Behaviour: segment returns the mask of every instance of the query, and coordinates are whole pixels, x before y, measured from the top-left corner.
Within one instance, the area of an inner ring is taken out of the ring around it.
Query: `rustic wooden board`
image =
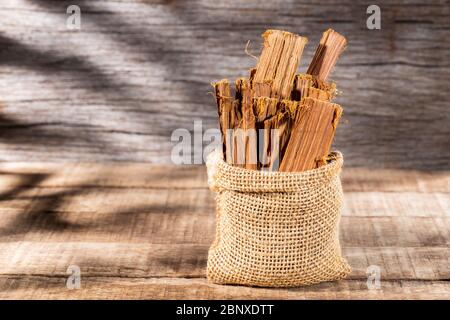
[[[406,170],[375,170],[356,168],[344,170],[345,207],[341,221],[340,236],[344,254],[353,269],[348,279],[343,281],[287,290],[247,288],[232,286],[219,286],[207,283],[205,279],[207,252],[214,236],[215,220],[213,194],[207,189],[204,168],[199,166],[187,167],[158,166],[145,164],[86,164],[0,163],[0,298],[30,298],[34,299],[55,298],[108,298],[136,299],[141,298],[213,298],[348,299],[389,299],[450,298],[450,247],[449,172],[426,172]],[[67,269],[71,264],[81,267],[82,290],[70,290],[65,287]],[[368,290],[366,270],[371,264],[381,267],[381,290]]]
[[[0,162],[0,189],[24,187],[90,187],[133,188],[163,188],[178,189],[207,188],[207,181],[206,170],[204,166],[193,166],[153,165],[138,163],[104,163],[100,165],[93,163],[58,163]],[[450,171],[430,171],[381,169],[373,170],[366,168],[354,168],[345,166],[342,173],[343,186],[346,192],[417,192],[450,193]]]
[[[9,241],[95,241],[169,243],[211,243],[213,239],[213,232],[215,220],[213,195],[208,189],[180,190],[163,189],[119,188],[69,188],[54,187],[50,188],[34,188],[22,190],[10,199],[3,199],[0,211],[2,218],[0,222],[0,240]],[[346,209],[341,220],[341,239],[344,246],[425,246],[429,244],[439,246],[446,246],[450,244],[450,218],[448,214],[448,196],[437,193],[368,193],[366,202],[364,193],[356,194],[352,192],[346,202]],[[411,198],[416,205],[410,205]],[[352,202],[353,197],[359,199]]]
[[[176,128],[193,129],[193,119],[202,119],[205,128],[217,127],[217,119],[210,82],[224,78],[234,79],[245,75],[256,62],[243,52],[247,40],[251,40],[250,51],[258,55],[261,41],[260,35],[266,28],[281,28],[306,35],[310,40],[303,56],[300,71],[305,71],[323,31],[330,26],[347,36],[349,44],[332,77],[337,82],[342,93],[337,100],[344,108],[344,118],[337,131],[335,147],[343,151],[349,166],[395,167],[448,169],[450,156],[448,144],[450,114],[446,111],[449,103],[448,86],[450,78],[449,22],[450,8],[447,2],[436,0],[426,2],[381,0],[376,3],[382,8],[382,30],[367,30],[366,25],[366,4],[353,1],[324,0],[318,5],[311,1],[247,1],[227,0],[219,2],[202,0],[186,1],[78,0],[82,13],[82,26],[80,31],[66,30],[66,8],[72,1],[46,0],[2,0],[0,6],[1,33],[0,38],[0,160],[19,161],[135,161],[169,163],[171,147],[170,134]]]
[[[260,299],[398,299],[449,299],[450,285],[449,281],[414,281],[404,280],[384,281],[380,290],[367,290],[366,281],[354,280],[341,281],[332,283],[323,283],[315,286],[289,289],[273,289],[215,285],[209,283],[203,278],[148,278],[98,277],[86,278],[82,284],[82,288],[77,290],[68,290],[65,286],[66,277],[51,277],[40,275],[36,276],[0,276],[0,299],[155,299]]]
[[[65,277],[69,265],[78,265],[83,276],[88,277],[159,278],[163,277],[196,278],[204,278],[209,244],[162,244],[110,242],[85,242],[38,242],[34,241],[14,242],[8,242],[0,244],[0,270],[2,275],[49,275],[57,277]],[[344,247],[343,252],[353,270],[348,279],[361,281],[367,278],[366,269],[373,264],[381,267],[381,275],[383,280],[446,280],[450,278],[450,247]]]

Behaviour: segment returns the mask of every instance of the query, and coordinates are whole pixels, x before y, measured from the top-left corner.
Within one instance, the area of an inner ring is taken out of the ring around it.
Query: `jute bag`
[[[215,239],[209,251],[207,267],[207,276],[209,281],[220,284],[235,284],[270,287],[292,287],[345,278],[351,269],[342,256],[338,236],[338,228],[343,200],[343,194],[339,175],[343,164],[343,156],[338,152],[332,154],[329,163],[317,169],[296,173],[249,170],[229,165],[223,161],[221,152],[212,152],[207,159],[208,181],[211,190],[216,192],[216,214],[217,222]]]

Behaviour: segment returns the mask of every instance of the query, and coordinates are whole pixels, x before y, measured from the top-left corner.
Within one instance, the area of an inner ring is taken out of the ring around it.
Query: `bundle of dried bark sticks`
[[[331,102],[336,93],[336,85],[326,81],[338,58],[346,46],[346,38],[330,29],[324,33],[306,74],[296,74],[302,53],[307,42],[306,38],[285,31],[269,30],[263,34],[264,46],[256,68],[251,70],[249,78],[241,78],[235,81],[235,94],[232,95],[228,80],[222,80],[214,84],[220,126],[222,137],[224,158],[230,164],[256,170],[302,171],[316,168],[326,163],[330,148],[342,111],[340,106]]]

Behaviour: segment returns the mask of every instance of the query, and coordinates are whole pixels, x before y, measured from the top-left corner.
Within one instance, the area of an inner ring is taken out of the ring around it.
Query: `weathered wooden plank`
[[[0,239],[9,241],[26,240],[38,240],[59,241],[59,239],[86,239],[90,241],[152,241],[156,243],[171,241],[175,243],[211,243],[215,221],[215,205],[212,193],[208,189],[178,190],[165,189],[119,188],[87,188],[83,187],[61,188],[29,188],[28,187],[2,191],[0,230]],[[448,215],[449,201],[446,195],[435,193],[347,193],[344,215],[341,222],[342,238],[346,246],[398,246],[448,245],[450,239],[450,219]]]
[[[0,160],[73,161],[137,161],[169,163],[171,147],[170,134],[176,128],[193,129],[193,119],[203,119],[205,128],[217,127],[217,118],[209,83],[219,79],[247,76],[247,70],[256,63],[244,53],[245,42],[260,43],[260,34],[269,27],[285,29],[307,36],[310,41],[305,50],[300,71],[304,71],[314,52],[322,31],[330,26],[347,37],[349,44],[332,77],[344,94],[335,101],[344,107],[344,124],[337,130],[335,146],[345,153],[347,165],[379,167],[448,168],[450,153],[449,145],[448,82],[450,78],[449,21],[450,7],[443,1],[424,2],[379,0],[377,4],[382,8],[382,30],[366,30],[366,3],[323,1],[319,6],[310,1],[266,1],[262,3],[227,0],[219,4],[203,0],[189,1],[78,1],[82,11],[82,26],[80,31],[67,31],[65,10],[71,1],[28,1],[4,0],[0,5],[2,32],[0,36],[1,111],[0,126]]]
[[[13,242],[0,244],[0,275],[34,275],[38,274],[59,277],[65,276],[69,266],[74,265],[79,266],[83,276],[144,278],[155,277],[205,277],[207,253],[209,245],[197,245],[187,244],[165,245],[138,243],[129,244],[125,243],[118,243],[54,242]]]
[[[156,244],[180,244],[184,243],[199,244],[211,244],[214,238],[215,219],[212,211],[209,216],[185,215],[166,213],[152,213],[144,212],[129,214],[121,212],[117,215],[113,214],[99,214],[92,218],[90,214],[45,212],[37,214],[10,215],[2,213],[5,217],[0,228],[0,241],[6,242],[17,241],[80,241],[137,243],[146,242]],[[342,246],[389,247],[399,247],[450,246],[450,218],[433,218],[353,217],[343,217],[341,220],[340,235]]]
[[[208,284],[204,279],[207,251],[214,237],[215,220],[213,195],[206,187],[204,169],[199,167],[148,166],[143,164],[110,165],[80,164],[2,164],[0,170],[0,298],[85,298],[202,298],[269,298],[292,299],[315,298],[387,299],[450,298],[448,280],[450,276],[450,225],[448,191],[449,175],[445,172],[427,173],[415,171],[352,169],[344,171],[345,204],[341,225],[341,240],[344,255],[353,268],[349,280],[310,287],[282,290],[219,286]],[[79,265],[82,273],[82,290],[68,290],[65,286],[66,270],[69,265]],[[381,266],[381,290],[368,290],[366,284],[366,268],[371,265]]]
[[[83,187],[57,188],[26,188],[4,193],[1,200],[0,241],[104,241],[111,242],[186,243],[209,244],[213,241],[215,223],[215,205],[213,195],[208,189],[180,190],[129,188],[87,188]],[[348,193],[341,223],[341,238],[344,246],[450,246],[450,228],[449,203],[447,195],[436,193]]]
[[[450,273],[450,248],[448,247],[344,247],[342,252],[352,267],[352,271],[349,277],[351,279],[367,279],[367,268],[370,266],[380,266],[381,280],[414,280],[448,280]]]
[[[214,194],[207,189],[195,189],[133,188],[104,188],[80,186],[69,188],[54,187],[46,188],[23,187],[18,189],[5,189],[0,194],[0,212],[9,215],[18,215],[29,212],[48,211],[59,213],[72,213],[102,215],[114,214],[129,210],[140,211],[144,213],[171,213],[192,215],[193,214],[211,214],[215,211]],[[447,193],[394,192],[387,193],[377,192],[347,192],[344,196],[343,216],[354,217],[437,217],[444,218],[449,217],[450,209],[450,201]]]
[[[450,283],[446,281],[410,281],[406,280],[382,281],[380,290],[368,290],[366,281],[351,280],[320,284],[308,287],[288,289],[274,289],[216,285],[207,283],[206,279],[152,278],[133,278],[89,277],[82,279],[81,289],[70,290],[65,287],[66,277],[26,276],[0,276],[0,299],[450,299]]]
[[[0,221],[0,239],[6,241],[28,240],[53,241],[104,241],[115,242],[122,241],[126,242],[179,243],[208,243],[212,242],[215,219],[215,206],[210,192],[206,189],[186,191],[187,190],[149,189],[139,189],[135,188],[125,191],[121,188],[104,189],[88,188],[46,188],[26,190],[9,200],[3,201],[1,209],[2,217]]]
[[[93,163],[5,163],[0,163],[0,190],[22,187],[94,187],[127,188],[190,189],[207,188],[207,181],[206,170],[204,166],[194,166],[156,165],[141,163],[122,163],[118,164],[106,163],[99,164]]]
[[[398,217],[450,217],[450,195],[446,193],[396,192],[346,192],[344,195],[344,204],[343,215],[351,217],[362,217],[366,216],[375,217],[389,217],[393,216]]]
[[[342,174],[342,181],[344,192],[352,191],[361,192],[368,192],[372,191],[379,192],[435,192],[450,193],[450,171],[441,171],[431,172],[412,170],[391,170],[387,169],[379,170],[372,170],[364,168],[352,168],[344,167]]]
[[[69,266],[75,265],[80,267],[82,276],[97,277],[160,278],[160,277],[199,278],[205,277],[206,262],[209,245],[175,244],[169,244],[161,245],[157,244],[137,243],[130,244],[124,243],[48,242],[27,242],[0,243],[0,275],[44,275],[56,277],[64,277]],[[367,268],[372,265],[380,266],[382,280],[450,280],[450,247],[424,247],[420,248],[410,247],[401,248],[393,247],[374,248],[370,247],[343,247],[343,253],[352,267],[352,272],[348,278],[354,280],[362,280],[367,279]]]
[[[418,247],[429,246],[450,246],[450,218],[435,218],[423,217],[415,218],[401,217],[342,217],[340,227],[341,243],[345,246],[356,246],[379,247],[390,246],[407,247],[414,246]]]
[[[207,188],[206,168],[202,166],[189,166],[157,165],[141,163],[122,163],[118,164],[108,163],[64,163],[16,162],[0,162],[0,190],[19,187],[74,187],[87,186],[96,187],[161,188],[179,189],[200,188]],[[450,193],[450,171],[431,171],[351,168],[345,167],[342,173],[342,181],[344,189],[347,193],[352,191],[361,192],[431,192]]]

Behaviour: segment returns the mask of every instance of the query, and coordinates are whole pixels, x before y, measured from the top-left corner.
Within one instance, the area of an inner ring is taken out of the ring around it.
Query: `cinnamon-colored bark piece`
[[[263,130],[263,134],[259,136],[260,140],[259,141],[259,165],[261,169],[267,169],[271,168],[272,162],[271,160],[273,156],[274,150],[273,143],[277,142],[272,135],[272,131],[275,127],[275,123],[277,116],[274,116],[270,118],[263,121],[260,126]]]
[[[228,134],[228,140],[230,144],[229,147],[231,159],[231,164],[243,167],[244,165],[239,163],[239,157],[238,138],[237,131],[242,125],[242,113],[241,102],[238,98],[233,101],[233,107],[231,115],[231,126],[232,130]],[[244,160],[245,162],[245,157]]]
[[[316,78],[311,75],[305,74],[300,74],[295,76],[294,85],[292,92],[292,99],[298,101],[299,101],[303,98],[309,97],[319,99],[317,100],[331,101],[334,97],[336,92],[336,88],[334,83],[327,83]]]
[[[242,114],[242,120],[239,128],[243,130],[238,132],[238,139],[244,139],[242,144],[245,149],[245,163],[244,167],[248,169],[257,169],[257,143],[256,124],[256,120],[253,108],[253,99],[254,93],[250,85],[250,81],[244,78],[236,79],[236,97],[240,102]],[[241,152],[239,146],[237,152]]]
[[[311,76],[314,84],[313,83],[313,87],[327,92],[334,98],[336,95],[337,94],[336,83],[320,79],[316,76]]]
[[[278,107],[278,99],[274,98],[264,97],[258,97],[254,99],[254,110],[257,122],[262,122],[267,119],[273,116],[277,113]]]
[[[276,128],[278,128],[280,132],[279,134],[280,142],[280,161],[279,165],[280,165],[286,151],[287,147],[289,141],[291,136],[294,117],[295,114],[300,105],[300,103],[296,101],[286,100],[282,100],[280,103],[280,114],[277,120]]]
[[[343,51],[347,43],[346,39],[340,34],[332,29],[328,29],[328,30],[324,32],[314,56],[310,65],[307,71],[308,74],[316,76],[322,80],[326,80],[334,67],[340,55]]]
[[[307,42],[307,38],[296,35],[285,31],[275,30],[268,30],[263,34],[264,42],[264,46],[259,60],[256,69],[253,81],[253,87],[255,91],[255,96],[263,96],[283,99],[290,97],[292,89],[295,74],[304,48]]]
[[[336,104],[311,98],[305,98],[300,103],[300,107],[297,108],[291,133],[287,148],[280,166],[280,171],[288,171],[293,172],[309,170],[316,168],[326,163],[326,157],[328,156],[335,132],[338,123],[342,113],[342,108]]]
[[[233,131],[238,128],[242,118],[240,107],[240,100],[234,100],[231,94],[229,83],[227,79],[224,79],[214,84],[215,94],[219,117],[219,123],[222,139],[222,148],[225,161],[231,164],[237,163],[237,157],[233,148],[235,142],[234,133]]]
[[[232,101],[231,93],[229,84],[227,79],[223,79],[215,83],[214,85],[216,101],[218,111],[219,121],[219,125],[222,137],[222,147],[224,158],[227,162],[231,163],[229,156],[227,158],[227,130],[231,127],[230,123],[231,119]]]
[[[258,151],[258,168],[260,168],[269,162],[267,162],[267,154],[266,156],[267,149],[264,144],[269,142],[270,136],[266,135],[265,126],[265,121],[273,116],[277,113],[278,107],[278,99],[274,98],[264,97],[258,97],[253,99],[253,107],[256,120],[256,126],[258,143],[257,147]]]
[[[286,149],[287,143],[289,140],[290,130],[292,121],[291,120],[290,112],[281,106],[280,107],[279,111],[273,116],[264,121],[263,125],[264,131],[264,139],[262,144],[263,148],[261,155],[262,168],[267,168],[271,171],[277,171],[279,167]]]
[[[252,68],[251,70],[250,68],[250,74],[249,78],[250,84],[253,88],[253,82],[256,71],[256,68]]]
[[[295,75],[307,39],[285,31],[269,30],[263,34],[264,46],[256,68],[250,70],[249,79],[243,78],[236,80],[236,95],[234,100],[231,96],[228,81],[222,80],[215,85],[224,153],[228,163],[250,169],[277,169],[278,163],[280,171],[301,171],[315,168],[325,163],[342,110],[338,105],[330,103],[336,92],[336,84],[325,81],[345,45],[346,39],[331,29],[325,32],[309,70],[309,74]],[[264,129],[262,138],[258,133],[258,129]]]

